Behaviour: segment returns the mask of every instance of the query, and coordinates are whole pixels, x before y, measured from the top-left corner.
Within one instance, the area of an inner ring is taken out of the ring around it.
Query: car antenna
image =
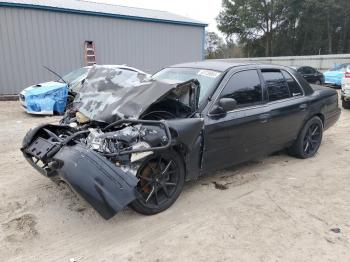
[[[55,75],[59,77],[62,81],[68,85],[68,83],[63,79],[64,78],[59,75],[59,74],[52,70],[48,67],[44,65],[43,67]]]

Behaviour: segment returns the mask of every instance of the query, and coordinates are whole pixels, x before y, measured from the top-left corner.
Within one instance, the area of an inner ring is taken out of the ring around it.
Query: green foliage
[[[227,36],[237,35],[246,55],[251,56],[306,55],[317,54],[340,53],[350,52],[350,0],[223,0],[222,6],[222,10],[217,18],[219,30]]]
[[[242,54],[241,50],[235,43],[232,39],[228,38],[227,38],[225,42],[219,35],[214,32],[210,32],[206,31],[205,40],[205,53],[206,59],[231,58],[229,57],[242,57],[243,54]]]

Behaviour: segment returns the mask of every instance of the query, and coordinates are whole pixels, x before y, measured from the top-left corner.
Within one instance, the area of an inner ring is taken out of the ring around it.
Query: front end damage
[[[175,145],[181,145],[187,148],[191,148],[195,142],[203,126],[203,120],[199,118],[167,120],[154,121],[150,120],[120,120],[103,127],[92,127],[78,131],[67,125],[42,125],[28,132],[24,139],[21,150],[29,163],[42,174],[49,178],[58,178],[64,181],[90,204],[104,219],[109,219],[131,202],[140,196],[136,186],[139,182],[137,175],[140,165],[145,157],[158,151],[166,150]]]
[[[95,66],[90,70],[81,90],[75,99],[73,108],[67,111],[59,125],[46,124],[29,131],[24,139],[21,150],[29,163],[43,175],[53,179],[59,178],[67,183],[99,212],[105,219],[109,219],[124,207],[135,200],[142,199],[138,190],[144,182],[140,181],[138,172],[146,158],[151,158],[165,151],[176,149],[185,162],[191,163],[186,168],[192,172],[194,165],[200,166],[197,158],[200,157],[201,133],[203,126],[203,120],[197,112],[200,87],[198,81],[192,80],[178,84],[169,84],[155,80],[119,82],[113,80],[117,74],[107,67]]]

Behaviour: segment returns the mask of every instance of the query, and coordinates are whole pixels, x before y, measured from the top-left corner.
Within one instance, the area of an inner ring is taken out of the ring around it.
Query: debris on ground
[[[340,233],[341,232],[340,228],[332,228],[329,230],[335,233]]]
[[[227,190],[228,188],[228,184],[230,183],[222,184],[215,181],[211,182],[213,183],[216,189],[223,190]]]

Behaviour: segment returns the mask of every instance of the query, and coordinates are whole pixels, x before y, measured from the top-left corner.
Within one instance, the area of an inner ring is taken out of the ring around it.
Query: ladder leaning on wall
[[[84,46],[84,62],[86,66],[90,66],[96,64],[96,52],[95,45],[93,41],[85,41]]]

